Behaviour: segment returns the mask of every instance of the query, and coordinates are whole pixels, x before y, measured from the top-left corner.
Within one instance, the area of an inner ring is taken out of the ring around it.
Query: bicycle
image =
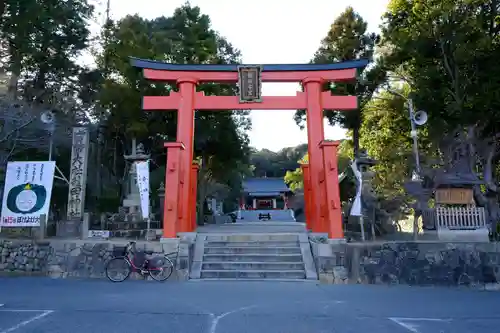
[[[153,280],[161,282],[167,280],[173,272],[174,268],[174,263],[168,257],[169,254],[154,257],[149,259],[144,256],[148,255],[152,255],[154,251],[136,251],[135,248],[136,242],[132,241],[119,252],[118,255],[109,260],[106,264],[105,269],[106,277],[113,282],[123,282],[129,277],[132,272],[139,272],[144,278],[147,273]],[[114,264],[123,266],[123,275],[119,278],[112,277],[112,267]],[[160,274],[165,273],[164,276]]]

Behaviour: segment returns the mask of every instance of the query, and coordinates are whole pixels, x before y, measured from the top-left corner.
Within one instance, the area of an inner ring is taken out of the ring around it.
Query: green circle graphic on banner
[[[14,213],[21,214],[29,214],[33,213],[42,209],[44,205],[47,198],[47,192],[44,186],[36,184],[25,183],[14,187],[8,192],[7,199],[7,208]]]

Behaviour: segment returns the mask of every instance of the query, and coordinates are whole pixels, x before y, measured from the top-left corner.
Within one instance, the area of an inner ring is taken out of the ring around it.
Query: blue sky
[[[204,14],[210,15],[212,26],[242,52],[244,62],[254,64],[277,63],[307,63],[318,47],[322,38],[326,35],[332,22],[347,6],[351,6],[367,20],[370,31],[377,31],[380,23],[380,18],[390,0],[298,0],[294,1],[286,0],[191,0],[189,4],[199,6]],[[261,110],[252,112],[253,129],[250,134],[251,145],[259,149],[266,148],[274,151],[307,142],[307,132],[298,128],[293,119],[294,110],[287,111],[279,110]],[[111,0],[111,15],[113,19],[118,19],[128,14],[138,14],[146,18],[152,18],[163,15],[168,16],[178,7],[185,3],[185,0]],[[296,84],[269,84],[263,84],[263,94],[279,96],[294,95],[298,88]],[[341,139],[346,135],[342,128],[325,125],[325,138],[330,139]],[[100,11],[104,11],[106,0],[100,0],[101,6]]]

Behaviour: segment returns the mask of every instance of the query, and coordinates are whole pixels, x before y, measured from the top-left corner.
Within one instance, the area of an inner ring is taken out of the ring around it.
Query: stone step
[[[298,270],[304,270],[304,262],[259,262],[253,261],[251,262],[204,262],[202,266],[202,270],[230,270],[234,271],[243,270],[255,270],[259,271],[263,270],[268,271],[275,270],[279,271]]]
[[[238,242],[225,242],[219,241],[221,242],[205,242],[205,248],[210,247],[224,247],[228,246],[233,247],[298,247],[301,245],[296,241],[260,241]]]
[[[252,247],[248,246],[242,247],[227,246],[223,247],[204,247],[204,254],[301,254],[301,250],[300,247],[262,247],[254,246]]]
[[[302,262],[302,254],[231,254],[225,253],[227,254],[204,254],[203,259],[203,263],[214,262]]]
[[[281,234],[277,233],[275,234],[222,234],[218,235],[210,234],[206,236],[206,242],[252,242],[256,241],[261,242],[273,241],[290,242],[297,242],[299,239],[299,235],[294,233],[290,234]]]
[[[280,271],[266,270],[201,270],[201,278],[223,278],[246,279],[306,279],[306,274],[304,270],[284,270]]]
[[[231,282],[240,281],[246,282],[250,281],[254,282],[261,281],[272,283],[279,282],[296,282],[311,283],[318,284],[318,280],[299,279],[287,278],[276,278],[270,279],[260,278],[205,278],[201,279],[192,279],[188,281],[191,282],[199,282],[222,281],[233,281]]]

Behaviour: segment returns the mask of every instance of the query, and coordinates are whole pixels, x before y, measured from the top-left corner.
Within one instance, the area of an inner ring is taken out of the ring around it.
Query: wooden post
[[[190,206],[191,210],[190,215],[190,222],[191,220],[190,227],[191,231],[195,231],[197,227],[197,178],[198,174],[199,166],[196,162],[192,164],[191,173],[191,202]]]
[[[337,149],[340,142],[336,141],[323,141],[320,145],[323,151],[324,163],[324,173],[325,171],[324,181],[325,197],[326,226],[328,234],[328,238],[335,239],[342,239],[344,238],[342,217],[339,188],[338,173]]]
[[[181,182],[180,184],[181,172],[181,153],[185,148],[182,143],[174,142],[176,143],[165,143],[164,146],[167,150],[167,156],[165,185],[165,195],[163,217],[163,238],[175,238],[179,229],[179,214],[180,192]]]
[[[311,195],[310,178],[309,165],[307,164],[301,164],[301,168],[303,173],[303,183],[304,203],[304,207],[306,223],[306,226],[308,230],[312,230],[313,223],[313,219],[311,215],[312,210]]]
[[[318,232],[323,233],[328,233],[328,216],[326,196],[326,178],[325,180],[326,174],[323,167],[319,173],[319,184],[315,193],[318,199],[320,207],[319,213],[318,224],[319,224],[317,228]]]
[[[324,221],[321,218],[321,209],[324,199],[321,194],[321,186],[320,181],[323,168],[323,153],[320,144],[324,139],[323,111],[322,102],[322,94],[321,92],[323,80],[320,78],[308,78],[302,81],[306,95],[306,113],[308,137],[308,152],[310,176],[311,198],[311,203],[310,216],[313,232],[326,232]]]
[[[177,118],[177,142],[182,142],[186,149],[181,152],[180,164],[181,168],[180,185],[181,185],[180,194],[180,206],[181,204],[179,227],[178,231],[183,232],[188,232],[192,231],[190,217],[190,213],[193,209],[190,198],[191,194],[191,170],[193,158],[194,128],[194,103],[197,80],[190,78],[182,78],[177,81],[179,88],[180,99],[178,107]]]

